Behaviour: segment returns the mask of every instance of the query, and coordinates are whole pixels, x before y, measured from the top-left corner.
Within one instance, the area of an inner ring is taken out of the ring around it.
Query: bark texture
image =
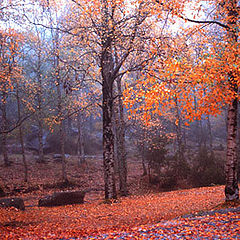
[[[110,22],[110,16],[108,7],[108,1],[103,0],[102,6],[103,6],[102,10],[103,32],[101,38],[101,56],[100,63],[101,67],[102,83],[102,103],[103,125],[103,159],[104,171],[105,193],[105,199],[117,199],[115,176],[114,171],[114,136],[112,127],[113,107],[113,95],[114,71],[114,63],[112,51],[112,38]]]
[[[236,145],[237,137],[237,108],[238,102],[236,98],[230,105],[228,109],[228,132],[227,143],[227,158],[225,172],[226,170],[226,179],[225,196],[227,201],[229,201],[239,199],[238,179],[237,172],[238,174],[237,167],[237,143]]]
[[[225,170],[226,176],[225,197],[226,201],[230,201],[239,199],[238,177],[237,175],[238,171],[237,164],[237,125],[238,105],[238,101],[237,97],[229,104],[228,110],[227,125],[227,152]],[[228,19],[228,24],[229,28],[227,29],[229,49],[234,49],[237,42],[238,35],[237,30],[237,22],[239,17],[237,7],[237,0],[230,0],[226,2]],[[238,93],[238,85],[233,73],[229,71],[228,75],[230,88],[237,96]]]
[[[113,107],[112,90],[110,89],[107,81],[103,79],[103,102],[102,106],[103,110],[103,155],[104,171],[105,193],[105,199],[113,199],[117,198],[116,189],[115,177],[114,170],[114,137],[112,129],[112,115]]]

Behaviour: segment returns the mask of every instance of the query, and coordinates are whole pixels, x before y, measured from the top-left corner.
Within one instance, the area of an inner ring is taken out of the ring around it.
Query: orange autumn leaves
[[[146,224],[150,224],[158,222],[163,219],[169,219],[186,214],[193,213],[200,211],[210,210],[223,201],[223,186],[213,187],[198,188],[186,190],[180,190],[172,192],[167,192],[156,194],[150,194],[142,196],[134,196],[120,199],[119,202],[111,204],[104,204],[99,201],[96,201],[82,205],[73,205],[50,208],[41,208],[35,207],[27,208],[25,212],[12,209],[8,210],[4,209],[0,209],[0,239],[18,239],[22,238],[39,239],[48,239],[71,238],[75,237],[80,239],[85,235],[92,235],[105,232],[127,230],[131,228]]]
[[[19,46],[22,41],[23,41],[23,37],[14,30],[12,29],[8,29],[8,31],[6,31],[0,30],[0,77],[1,81],[0,86],[0,91],[4,91],[6,92],[12,90],[13,88],[14,79],[19,79],[21,76],[21,69],[18,64],[18,60],[20,53]]]
[[[231,73],[236,84],[240,87],[239,76],[240,71],[239,64],[239,43],[232,44],[228,44],[224,39],[221,43],[214,40],[211,44],[206,45],[206,39],[201,43],[199,41],[200,50],[191,46],[192,45],[187,43],[183,37],[179,39],[173,39],[174,44],[165,45],[163,49],[165,53],[164,57],[158,55],[158,59],[149,67],[147,71],[141,73],[141,75],[134,86],[130,87],[128,85],[124,93],[125,103],[131,114],[143,114],[147,122],[154,114],[165,115],[172,112],[176,107],[181,110],[181,116],[186,120],[185,124],[200,118],[204,115],[216,115],[220,113],[224,106],[230,103],[236,97],[236,92],[231,88],[231,84],[229,78],[229,73]],[[181,43],[185,41],[185,45]]]

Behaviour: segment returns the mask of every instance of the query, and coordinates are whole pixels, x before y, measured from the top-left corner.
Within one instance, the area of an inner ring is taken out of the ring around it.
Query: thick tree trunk
[[[236,147],[237,139],[237,126],[238,104],[238,98],[235,98],[231,103],[228,108],[227,131],[227,153],[225,170],[226,172],[226,180],[225,193],[226,201],[230,201],[239,199],[238,177],[237,174],[238,170],[237,165],[237,145]],[[237,28],[238,15],[237,2],[236,0],[230,0],[226,1],[228,14],[228,23],[229,29],[227,29],[228,35],[227,34],[228,40],[229,49],[235,49],[238,37]],[[230,88],[237,96],[238,92],[238,88],[237,81],[235,78],[234,73],[230,72],[228,73]]]
[[[115,77],[114,74],[114,62],[112,52],[112,27],[109,22],[109,2],[106,0],[102,0],[102,14],[103,30],[103,34],[101,37],[102,44],[100,64],[101,65],[102,85],[102,101],[103,123],[103,159],[104,171],[105,193],[105,199],[115,199],[117,198],[115,178],[114,171],[114,136],[112,127],[113,105],[113,85]]]
[[[105,193],[105,199],[113,199],[117,198],[116,189],[115,177],[114,172],[114,137],[112,129],[112,115],[113,107],[112,88],[109,88],[109,83],[105,80],[103,78],[103,90],[102,88],[103,96],[103,101],[102,105],[103,115],[103,155],[104,171]]]
[[[237,109],[238,101],[236,98],[229,107],[228,112],[228,129],[227,136],[228,134],[227,141],[227,151],[226,167],[225,169],[226,173],[226,177],[225,196],[227,201],[229,201],[239,199],[239,195],[237,169],[237,146],[236,142],[237,138]]]

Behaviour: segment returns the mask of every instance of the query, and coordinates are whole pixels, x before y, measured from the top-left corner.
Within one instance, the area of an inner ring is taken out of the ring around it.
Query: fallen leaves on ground
[[[212,209],[224,201],[224,186],[219,186],[215,187],[207,187],[152,194],[141,196],[132,196],[119,199],[118,203],[104,204],[103,201],[95,201],[81,205],[73,205],[49,208],[28,207],[25,211],[18,211],[15,209],[0,209],[0,239],[48,239],[71,238],[80,238],[84,236],[92,236],[106,232],[113,231],[129,231],[133,227],[148,224],[153,224],[165,220],[169,220],[182,215]]]
[[[142,239],[205,239],[240,239],[240,213],[238,212],[236,213],[228,212],[222,214],[216,213],[210,216],[208,215],[201,216],[168,221],[161,221],[160,223],[150,226],[148,225],[136,228],[131,231],[127,232],[114,232],[97,236],[90,236],[85,239],[89,239]]]

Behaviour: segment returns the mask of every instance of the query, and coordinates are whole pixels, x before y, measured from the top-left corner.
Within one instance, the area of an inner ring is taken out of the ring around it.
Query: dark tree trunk
[[[117,104],[114,103],[113,110],[113,124],[114,140],[114,168],[115,174],[119,174],[118,157],[118,139],[117,135],[118,135],[117,129],[119,124],[119,114]]]
[[[55,54],[56,54],[54,62],[55,67],[56,71],[57,92],[58,102],[57,109],[58,107],[58,120],[60,123],[60,127],[59,131],[60,135],[60,148],[61,152],[62,168],[62,180],[67,183],[68,181],[66,169],[66,165],[65,148],[65,140],[66,136],[64,122],[63,115],[63,111],[62,100],[63,102],[62,96],[61,85],[62,87],[60,76],[59,56],[59,34],[57,29],[55,39]]]
[[[3,89],[2,96],[2,126],[3,132],[5,129],[6,131],[8,126],[7,115],[7,110],[6,106],[7,102],[7,94],[5,89]],[[7,138],[7,133],[3,133],[2,136],[2,148],[4,164],[5,166],[9,166],[11,165],[11,161],[10,163],[8,155]]]
[[[102,88],[103,96],[103,101],[102,105],[103,115],[103,155],[104,171],[105,193],[105,199],[113,199],[117,198],[116,189],[115,177],[114,172],[114,137],[112,129],[112,116],[113,106],[112,89],[109,85],[107,81],[103,79],[103,90]]]
[[[42,111],[42,107],[39,107],[42,105],[39,105],[38,121],[38,125],[39,129],[38,132],[39,148],[39,156],[38,160],[40,163],[44,162],[44,158],[43,143],[43,122]]]
[[[44,162],[44,158],[43,143],[43,111],[42,106],[43,90],[41,72],[41,49],[39,49],[38,56],[37,71],[38,89],[37,97],[38,105],[38,129],[39,127],[38,134],[39,145],[38,154],[38,160],[40,163]]]
[[[117,145],[118,145],[117,150],[119,173],[120,194],[123,196],[127,196],[128,193],[127,188],[127,161],[126,157],[125,140],[125,128],[124,113],[122,97],[122,93],[121,78],[117,78],[118,99],[119,117],[119,122],[118,120],[119,125],[117,127]]]
[[[22,125],[20,125],[19,128],[19,138],[21,147],[22,157],[23,164],[24,168],[24,181],[27,182],[28,180],[28,168],[26,160],[25,151],[24,142],[23,138]],[[17,82],[16,93],[17,103],[18,115],[18,119],[21,119],[21,106],[19,92],[19,86]]]
[[[183,139],[182,126],[182,122],[179,109],[178,103],[178,99],[176,97],[175,100],[175,106],[176,114],[175,112],[176,116],[176,122],[175,126],[177,135],[177,144],[178,148],[177,152],[178,160],[179,161],[181,162],[184,158],[184,144]]]
[[[211,117],[207,116],[207,124],[208,128],[209,142],[209,146],[211,154],[213,154],[213,143],[212,130],[210,118]]]
[[[115,199],[117,198],[115,178],[114,169],[114,136],[112,127],[113,107],[113,85],[115,77],[114,74],[114,64],[112,52],[112,37],[111,28],[109,21],[109,4],[107,0],[103,0],[102,14],[103,28],[103,33],[101,37],[102,44],[100,64],[101,65],[102,85],[102,103],[103,125],[103,158],[104,172],[105,194],[105,199]]]
[[[68,181],[66,169],[66,165],[65,148],[65,132],[64,123],[61,119],[60,122],[61,120],[60,127],[60,146],[61,152],[62,168],[62,178],[63,182],[66,182],[67,184]]]
[[[143,144],[141,152],[142,161],[143,173],[142,175],[145,176],[147,175],[146,158],[145,160],[145,144]]]
[[[83,126],[82,115],[83,114],[79,113],[77,118],[78,130],[78,140],[77,147],[78,163],[80,167],[85,161],[85,153],[84,148],[83,131]]]

